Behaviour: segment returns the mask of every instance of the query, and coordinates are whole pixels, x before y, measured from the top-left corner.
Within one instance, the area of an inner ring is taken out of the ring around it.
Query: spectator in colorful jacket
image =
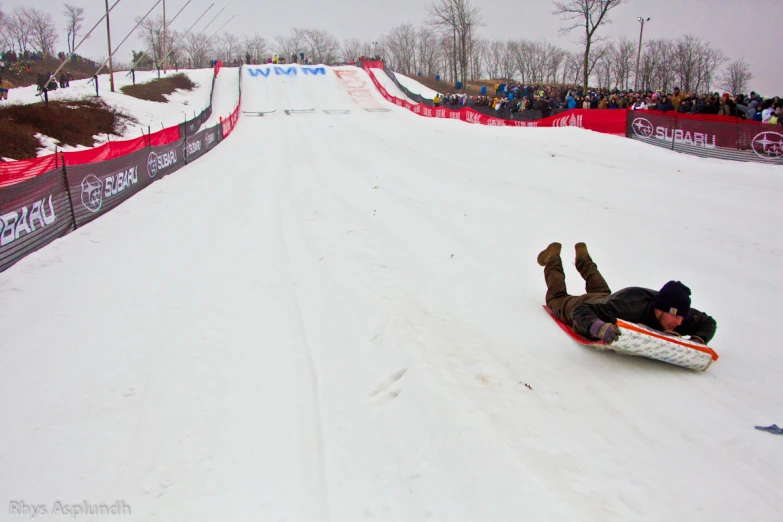
[[[768,123],[774,112],[774,105],[773,107],[774,102],[771,98],[763,102],[762,107],[762,111],[761,122]]]
[[[675,86],[673,91],[673,95],[669,97],[669,102],[671,103],[673,110],[678,111],[683,101],[687,98],[686,94],[681,92],[679,87]]]

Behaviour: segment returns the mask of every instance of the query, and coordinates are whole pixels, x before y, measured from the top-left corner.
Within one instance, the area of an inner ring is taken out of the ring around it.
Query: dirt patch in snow
[[[0,156],[18,160],[36,157],[39,149],[44,147],[35,134],[41,134],[58,141],[60,145],[76,146],[81,145],[88,147],[95,146],[94,135],[114,135],[120,137],[126,124],[136,122],[132,117],[108,105],[99,99],[83,99],[85,100],[51,101],[47,104],[41,103],[0,107]]]
[[[121,88],[121,93],[140,99],[164,103],[169,102],[165,96],[170,94],[177,90],[182,90],[189,91],[195,88],[196,84],[187,76],[182,73],[178,73],[168,77],[156,79],[145,83],[133,85],[125,86]]]

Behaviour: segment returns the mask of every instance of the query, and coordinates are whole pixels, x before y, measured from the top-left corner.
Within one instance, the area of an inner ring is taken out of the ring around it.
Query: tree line
[[[406,74],[440,75],[443,80],[454,83],[487,78],[531,84],[561,84],[580,85],[587,91],[588,84],[601,89],[661,89],[668,92],[676,85],[684,91],[705,92],[720,87],[734,94],[744,93],[753,77],[749,65],[742,59],[732,61],[719,49],[695,35],[647,40],[643,45],[637,71],[638,44],[626,37],[611,39],[601,35],[601,29],[610,22],[610,13],[627,0],[572,0],[554,1],[552,14],[563,20],[562,34],[578,31],[583,48],[579,51],[566,50],[545,40],[514,39],[492,40],[481,37],[482,14],[469,0],[436,0],[425,6],[427,17],[422,25],[402,24],[371,42],[354,39],[340,41],[326,30],[294,28],[286,35],[279,35],[270,40],[258,34],[238,36],[230,32],[214,35],[192,30],[180,31],[164,28],[162,16],[145,18],[136,32],[143,48],[133,51],[134,60],[146,56],[155,66],[208,67],[214,59],[261,63],[274,53],[287,59],[302,52],[311,63],[335,64],[351,62],[362,56],[380,56],[391,69]],[[34,8],[16,6],[9,15],[0,10],[0,40],[6,50],[30,51],[52,56],[59,38],[53,16]],[[83,8],[66,3],[61,14],[65,20],[67,49],[70,54],[81,32],[85,16]],[[115,68],[129,67],[133,64],[118,63],[115,56]]]

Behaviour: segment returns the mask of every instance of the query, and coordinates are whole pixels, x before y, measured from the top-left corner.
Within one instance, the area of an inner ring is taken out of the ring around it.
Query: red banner
[[[57,168],[61,161],[54,155],[49,155],[39,158],[33,158],[25,160],[13,161],[0,163],[0,187],[12,185],[20,181],[38,176],[48,171]]]
[[[364,62],[364,68],[383,97],[398,106],[403,107],[421,116],[461,120],[466,122],[491,126],[508,127],[577,127],[598,132],[622,136],[626,136],[626,110],[617,109],[609,110],[589,110],[579,109],[567,111],[551,117],[531,121],[510,120],[488,116],[469,108],[454,110],[442,107],[431,107],[421,104],[414,104],[390,95],[373,74],[372,68],[383,68],[383,62]]]
[[[778,126],[749,121],[734,117],[711,115],[686,115],[673,112],[663,113],[659,111],[629,111],[627,122],[627,137],[676,151],[700,156],[745,161],[753,161],[774,164],[783,164],[783,133],[777,131]]]
[[[235,109],[229,117],[221,120],[223,135],[223,139],[229,136],[236,124],[239,117],[239,113],[241,104],[241,94],[240,96],[239,103]]]
[[[97,147],[75,151],[63,152],[67,165],[80,165],[111,160],[133,153],[146,147],[167,145],[180,139],[180,133],[179,124],[151,134],[125,140],[111,141]],[[41,157],[0,163],[0,187],[8,186],[40,175],[57,167],[57,160],[54,155],[48,155]],[[213,70],[216,77],[222,65],[222,61],[218,60]],[[238,116],[238,110],[228,119],[232,120],[231,129],[235,123]]]
[[[157,146],[169,144],[180,139],[178,125],[154,133],[127,140],[109,142],[97,147],[75,151],[57,153],[65,157],[66,165],[78,165],[106,161],[127,155],[149,146]],[[4,163],[0,164],[0,187],[11,185],[27,179],[35,177],[55,168],[60,161],[52,154],[43,157]]]

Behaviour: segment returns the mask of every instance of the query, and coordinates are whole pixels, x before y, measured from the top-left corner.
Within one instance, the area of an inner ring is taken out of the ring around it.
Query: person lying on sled
[[[690,340],[706,345],[714,336],[717,325],[712,317],[691,307],[690,289],[679,281],[669,281],[658,291],[640,287],[627,287],[613,294],[590,256],[585,243],[576,243],[575,248],[575,266],[586,282],[586,293],[580,296],[572,296],[567,293],[564,273],[560,256],[561,244],[554,242],[538,255],[537,262],[544,268],[544,275],[547,286],[546,303],[556,318],[570,326],[579,334],[587,338],[600,340],[609,345],[618,339],[620,331],[614,323],[617,319],[643,325],[662,332],[682,336],[690,336]]]

